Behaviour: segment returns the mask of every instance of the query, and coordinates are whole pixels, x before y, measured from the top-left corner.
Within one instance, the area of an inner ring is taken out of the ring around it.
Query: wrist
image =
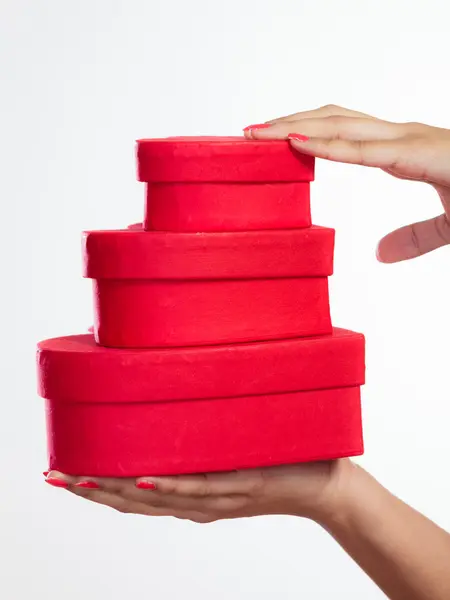
[[[309,507],[308,514],[304,515],[308,517],[312,520],[325,527],[334,522],[346,519],[351,513],[354,507],[358,502],[358,498],[361,493],[363,486],[362,480],[365,472],[358,466],[349,459],[340,459],[327,464],[329,468],[327,477],[318,493],[314,503]]]
[[[348,459],[334,462],[334,471],[331,475],[328,484],[324,489],[323,493],[320,499],[314,520],[326,529],[330,531],[336,526],[342,525],[351,521],[353,516],[369,501],[372,493],[377,491],[370,487],[374,481],[371,477],[365,470]]]

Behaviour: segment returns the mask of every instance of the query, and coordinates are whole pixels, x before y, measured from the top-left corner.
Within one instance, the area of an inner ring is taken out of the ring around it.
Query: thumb
[[[431,219],[406,226],[396,230],[384,237],[379,243],[377,250],[377,257],[380,262],[385,263],[393,263],[402,261],[417,257],[432,251],[446,245],[450,244],[450,224],[446,213]]]

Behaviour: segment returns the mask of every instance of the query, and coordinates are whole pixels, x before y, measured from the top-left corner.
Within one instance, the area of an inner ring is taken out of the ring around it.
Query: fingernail
[[[50,485],[61,488],[68,488],[68,483],[65,481],[57,478],[51,477],[47,477],[45,481]]]
[[[245,132],[247,131],[261,129],[265,129],[271,127],[271,124],[269,123],[265,123],[263,124],[255,124],[245,127],[243,131]]]
[[[136,487],[140,489],[147,490],[156,490],[156,486],[154,483],[146,481],[139,481],[136,483]]]
[[[44,477],[47,477],[50,471],[44,471],[43,474]]]
[[[100,487],[96,482],[92,481],[82,481],[75,484],[75,487],[89,489],[100,489]]]
[[[305,142],[309,140],[310,138],[307,136],[297,133],[291,133],[287,136],[289,140],[292,140],[301,142]]]

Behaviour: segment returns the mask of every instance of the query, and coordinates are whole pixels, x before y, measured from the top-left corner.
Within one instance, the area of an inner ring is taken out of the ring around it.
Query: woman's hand
[[[381,240],[378,250],[378,257],[381,262],[392,263],[422,255],[450,243],[450,130],[433,127],[417,123],[394,123],[377,119],[366,114],[330,105],[315,110],[298,113],[259,125],[251,125],[244,130],[246,136],[256,139],[290,139],[293,148],[300,152],[329,160],[379,168],[398,178],[419,181],[431,184],[438,191],[445,213],[427,221],[409,225],[393,232]]]
[[[343,491],[348,488],[348,482],[355,468],[349,460],[277,467],[217,474],[170,477],[146,477],[135,479],[72,477],[53,471],[48,474],[47,482],[53,486],[66,488],[78,495],[97,503],[106,505],[121,512],[155,516],[170,516],[202,523],[209,523],[217,520],[273,514],[286,514],[306,517],[319,521],[337,511]]]
[[[274,514],[284,514],[306,517],[314,520],[330,533],[386,594],[391,600],[448,600],[450,596],[450,535],[392,495],[367,473],[347,459],[337,461],[200,476],[166,477],[148,477],[136,479],[101,479],[82,477],[69,477],[55,471],[48,473],[47,482],[58,487],[62,487],[97,503],[109,506],[121,512],[155,516],[172,516],[201,523],[207,523],[222,519]]]

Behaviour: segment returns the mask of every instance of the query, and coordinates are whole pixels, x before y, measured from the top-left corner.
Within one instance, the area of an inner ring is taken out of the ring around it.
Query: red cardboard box
[[[137,141],[138,178],[148,183],[144,221],[144,229],[151,230],[183,232],[242,231],[309,227],[311,223],[310,200],[310,183],[314,178],[314,158],[300,155],[292,150],[288,142],[280,140],[262,141],[248,140],[242,137],[228,138],[213,137],[209,138],[172,138]]]
[[[244,342],[326,334],[331,332],[327,277],[332,274],[333,264],[334,230],[312,226],[308,229],[252,232],[189,234],[173,234],[132,229],[115,231],[92,231],[83,235],[84,276],[94,279],[94,324],[96,339],[102,345],[112,347],[169,347]]]
[[[204,348],[182,348],[175,350],[115,350],[99,347],[90,335],[73,336],[40,342],[38,352],[39,394],[46,399],[49,453],[49,467],[70,474],[83,474],[95,476],[127,476],[175,474],[236,469],[352,456],[363,453],[359,386],[364,383],[364,339],[362,335],[336,328],[332,335],[313,338]]]

